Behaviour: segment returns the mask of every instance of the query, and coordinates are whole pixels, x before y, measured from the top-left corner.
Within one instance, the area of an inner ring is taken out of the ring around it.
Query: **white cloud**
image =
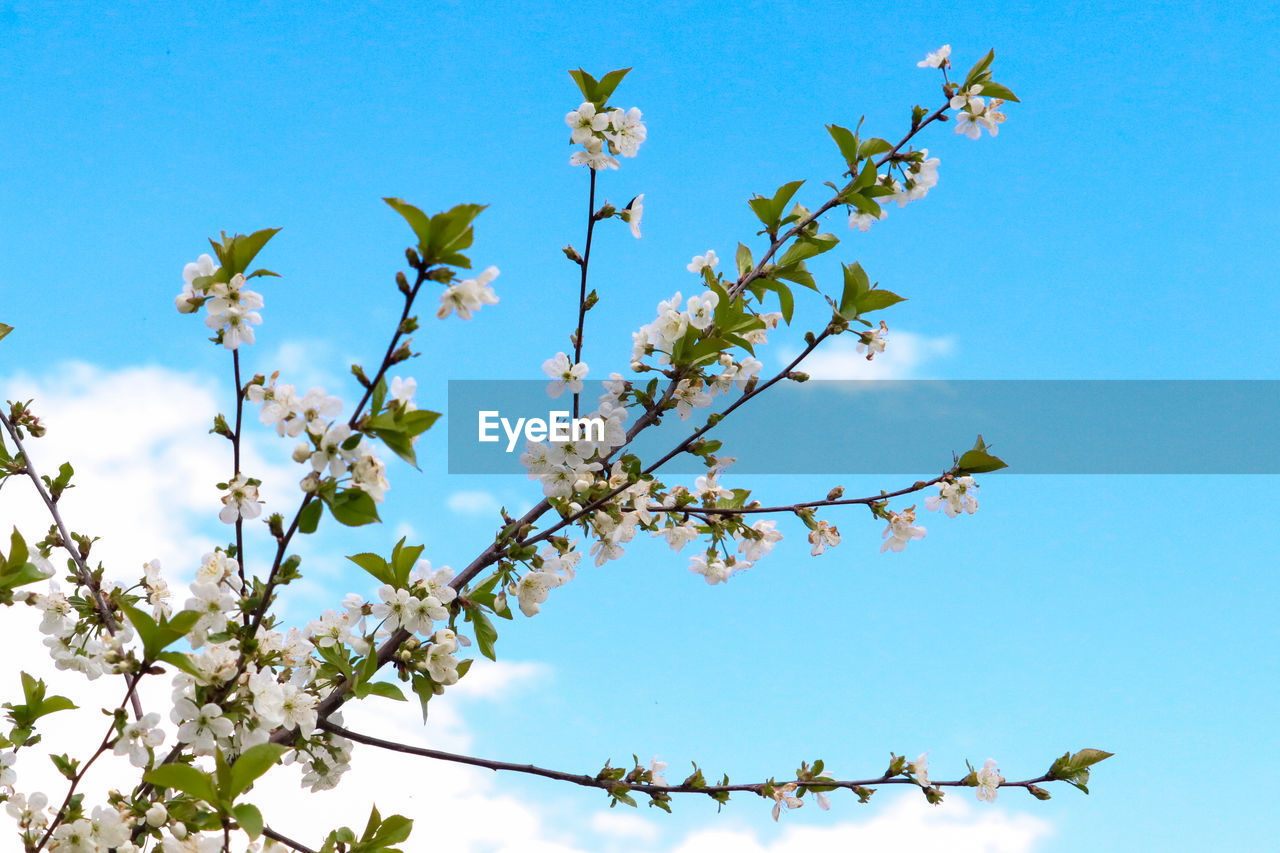
[[[335,363],[332,345],[325,341],[294,339],[284,341],[260,363],[271,366],[271,370],[280,372],[280,383],[294,385],[301,394],[313,386],[325,387],[331,392],[341,384],[341,379],[326,366]]]
[[[855,350],[858,340],[856,332],[852,331],[824,342],[796,368],[814,379],[833,380],[864,379],[896,379],[921,378],[920,370],[929,363],[952,355],[956,348],[956,340],[952,336],[929,337],[905,331],[889,330],[885,351],[869,361]],[[779,365],[788,364],[799,354],[799,350],[793,348],[780,351],[778,357]]]
[[[449,495],[446,502],[449,509],[457,513],[465,515],[496,515],[501,506],[497,497],[488,491],[478,490],[467,490],[455,492]]]
[[[660,831],[654,821],[628,812],[620,812],[615,809],[607,812],[598,812],[591,817],[590,828],[602,836],[624,840],[633,840],[651,843],[658,838]]]
[[[207,378],[158,367],[135,367],[109,371],[84,363],[67,363],[36,377],[21,375],[0,380],[0,390],[6,398],[35,399],[31,407],[48,429],[46,437],[26,443],[37,472],[53,476],[62,462],[69,460],[76,472],[72,488],[65,492],[58,506],[70,530],[101,537],[91,551],[91,562],[104,561],[109,577],[136,578],[143,563],[157,557],[170,574],[190,577],[202,554],[227,535],[227,527],[216,520],[220,495],[215,485],[231,476],[230,443],[209,433],[216,412],[229,409],[229,389],[220,389]],[[0,515],[35,539],[41,538],[51,521],[28,483],[10,482],[0,493]],[[296,502],[288,492],[298,480],[296,471],[267,460],[249,439],[242,443],[242,470],[263,480],[262,494],[270,507]]]

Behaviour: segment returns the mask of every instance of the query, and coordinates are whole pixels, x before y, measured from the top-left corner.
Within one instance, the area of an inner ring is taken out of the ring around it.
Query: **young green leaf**
[[[190,765],[180,764],[170,764],[157,767],[144,775],[144,781],[161,788],[168,788],[180,791],[197,800],[216,806],[219,798],[209,774]]]
[[[223,797],[228,800],[233,800],[243,793],[259,778],[275,765],[288,748],[282,744],[264,743],[252,747],[242,752],[230,769],[229,784],[220,791]]]
[[[858,138],[847,128],[835,124],[826,126],[829,132],[839,149],[851,172],[855,169],[859,158],[859,145]]]

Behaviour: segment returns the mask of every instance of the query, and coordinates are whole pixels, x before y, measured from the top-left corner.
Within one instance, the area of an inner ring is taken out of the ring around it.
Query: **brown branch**
[[[651,795],[691,793],[712,796],[719,793],[747,792],[762,795],[766,785],[772,785],[775,789],[792,783],[798,787],[839,788],[849,789],[893,784],[920,785],[915,779],[902,775],[884,775],[871,779],[822,781],[796,779],[789,782],[776,781],[713,785],[628,783],[586,774],[578,774],[532,765],[486,759],[391,741],[355,732],[324,720],[319,727],[352,741],[396,752],[499,771],[517,772],[602,790],[610,791],[621,784],[626,790]],[[998,787],[1028,787],[1044,782],[1057,781],[1048,775],[1019,781],[1002,781]],[[964,779],[941,781],[930,780],[929,787],[974,787]]]
[[[285,845],[300,853],[315,853],[315,851],[301,843],[294,840],[272,829],[268,826],[264,826],[262,832],[263,835],[277,842]]]

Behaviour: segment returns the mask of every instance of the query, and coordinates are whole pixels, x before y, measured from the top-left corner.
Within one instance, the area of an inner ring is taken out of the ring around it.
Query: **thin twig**
[[[663,785],[644,783],[625,783],[593,775],[571,773],[532,765],[486,759],[391,741],[355,732],[325,720],[319,727],[352,741],[401,753],[500,771],[517,772],[608,791],[622,784],[626,790],[651,795],[689,793],[711,796],[720,793],[745,792],[761,795],[766,785],[772,785],[775,789],[792,783],[799,787],[829,787],[849,789],[891,784],[919,785],[918,781],[903,775],[885,775],[871,779],[818,781],[797,779],[790,782],[777,781],[695,786],[691,784]],[[1056,781],[1047,774],[1036,778],[1019,781],[1002,781],[998,787],[1028,787],[1043,782]],[[929,787],[974,787],[963,778],[958,780],[930,781]]]

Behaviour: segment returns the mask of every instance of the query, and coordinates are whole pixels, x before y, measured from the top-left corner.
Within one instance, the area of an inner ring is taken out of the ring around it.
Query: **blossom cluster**
[[[390,486],[385,475],[385,465],[377,455],[370,441],[343,422],[332,421],[342,410],[342,399],[330,395],[321,387],[313,387],[301,396],[291,384],[278,384],[278,374],[273,374],[268,381],[257,376],[246,388],[245,395],[248,400],[261,406],[259,417],[264,425],[273,426],[279,435],[296,437],[305,435],[306,440],[295,447],[292,456],[295,462],[311,465],[312,471],[301,480],[301,488],[309,493],[318,491],[326,469],[332,478],[350,477],[350,486],[368,493],[376,502],[382,502]],[[404,405],[411,405],[412,388],[405,384],[398,389],[405,399],[397,398]]]
[[[219,268],[215,267],[212,257],[203,253],[195,263],[188,263],[183,270],[184,286],[182,293],[174,299],[177,310],[182,313],[193,313],[202,306],[207,309],[206,325],[217,333],[223,346],[233,351],[243,343],[253,344],[256,340],[252,326],[261,324],[261,316],[256,312],[265,304],[260,293],[245,288],[245,276],[237,273],[226,282],[215,281]]]
[[[713,289],[689,297],[682,309],[682,294],[679,290],[669,299],[659,302],[656,311],[656,319],[633,332],[632,369],[638,372],[647,369],[644,358],[655,354],[658,366],[669,366],[677,343],[692,329],[703,333],[712,326],[720,295]],[[677,392],[677,398],[688,404],[680,410],[681,417],[687,419],[690,408],[710,406],[711,398],[737,384],[741,386],[759,373],[764,366],[752,356],[737,361],[725,351],[718,360],[723,372],[707,382],[707,395],[699,395],[702,383],[688,380],[686,386]],[[776,328],[783,315],[779,311],[758,314],[763,326],[743,333],[742,337],[755,347],[767,343],[768,331]],[[687,266],[691,271],[700,272],[718,262],[712,250],[705,256],[698,256]]]
[[[583,149],[572,153],[570,160],[570,165],[585,165],[594,170],[619,168],[619,162],[612,154],[630,158],[637,155],[639,146],[647,139],[647,132],[639,108],[600,110],[591,102],[583,102],[578,108],[566,114],[565,122],[571,129],[570,143],[574,145],[582,145]]]
[[[849,227],[864,232],[868,231],[873,223],[887,217],[887,203],[896,202],[901,209],[913,201],[923,199],[938,182],[939,158],[929,156],[929,150],[925,148],[906,155],[907,159],[901,162],[895,161],[888,172],[877,177],[877,184],[891,192],[879,198],[881,208],[878,216],[856,210],[850,216]],[[893,168],[898,168],[899,176],[894,177]]]

